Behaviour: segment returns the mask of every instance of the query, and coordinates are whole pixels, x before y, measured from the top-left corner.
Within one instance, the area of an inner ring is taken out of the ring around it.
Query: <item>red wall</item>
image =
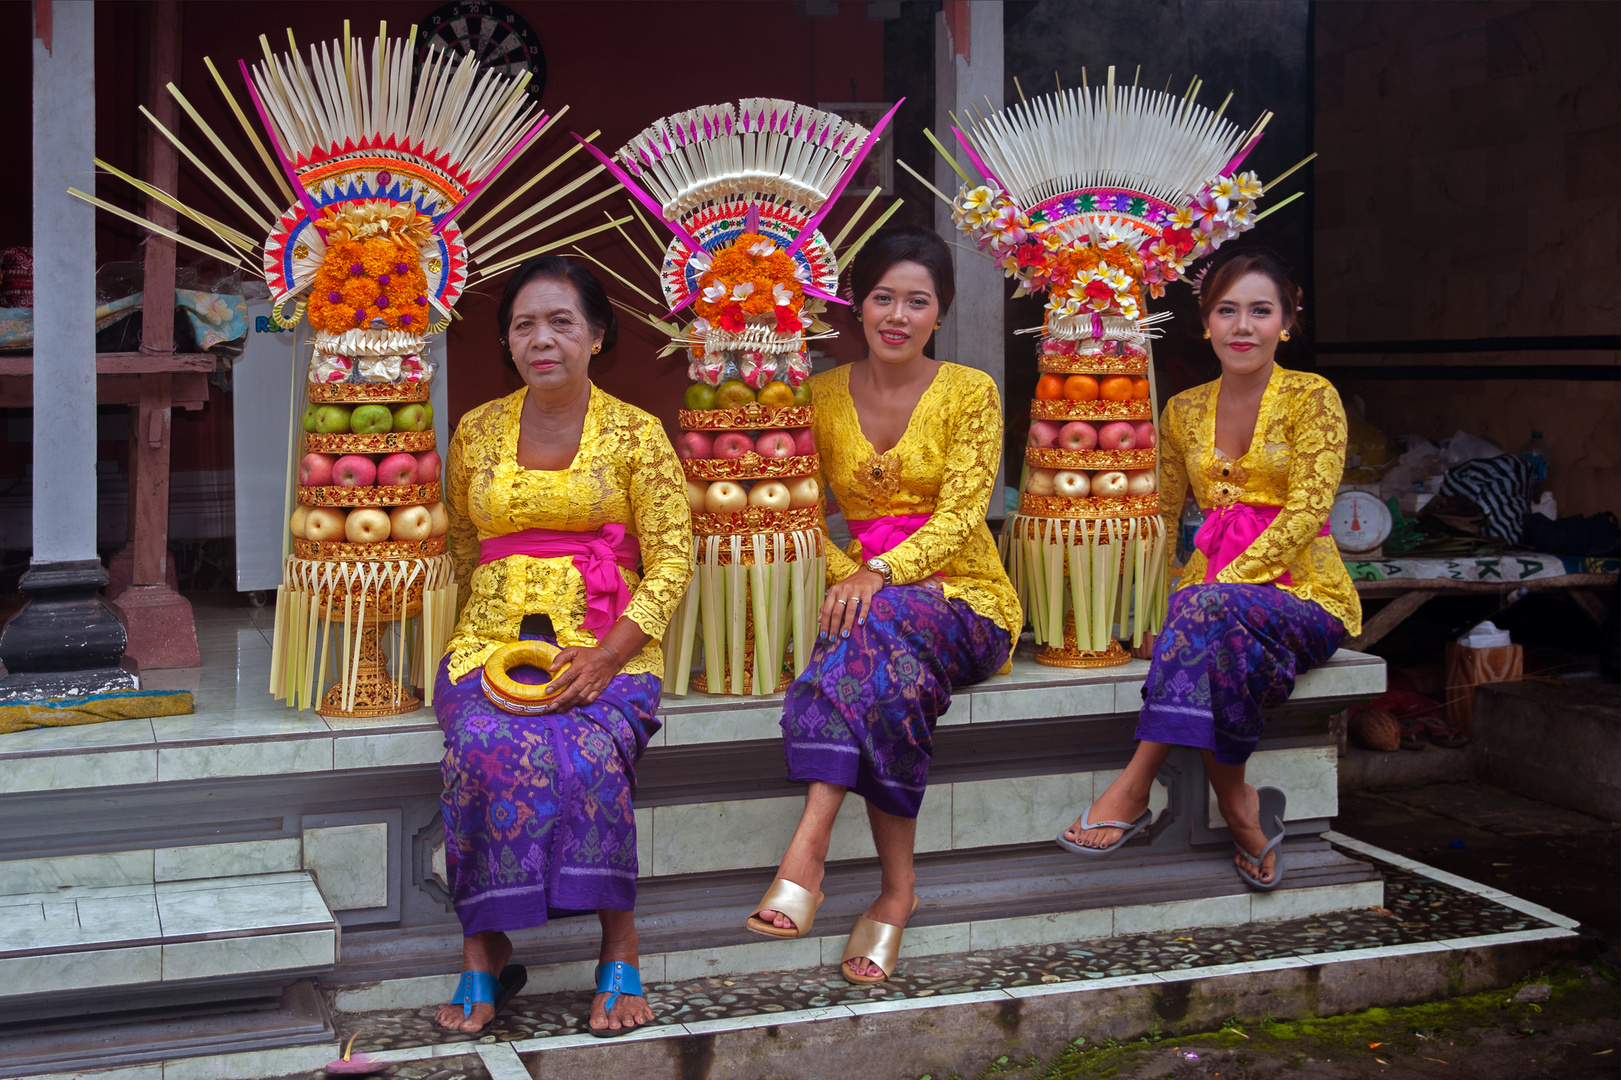
[[[561,127],[584,134],[600,127],[599,146],[612,151],[657,116],[696,105],[748,96],[777,96],[802,101],[880,101],[883,91],[883,22],[866,18],[862,0],[843,2],[838,18],[800,19],[788,0],[759,0],[750,3],[620,2],[511,3],[540,35],[549,68],[543,102],[550,111],[572,105]],[[290,26],[301,48],[340,36],[346,17],[354,34],[370,38],[383,18],[396,36],[435,8],[433,3],[252,1],[227,4],[185,4],[179,88],[269,191],[264,171],[202,62],[209,55],[244,108],[253,115],[235,62],[260,57],[259,34],[284,51]],[[147,64],[149,4],[123,3],[97,5],[97,144],[100,157],[142,176],[150,127],[137,108],[150,101]],[[461,299],[449,338],[449,395],[453,422],[469,408],[516,388],[519,380],[500,363],[494,314],[502,279],[478,284]],[[684,357],[655,358],[662,343],[651,329],[623,321],[619,347],[601,360],[598,384],[671,422],[686,382]],[[176,468],[230,468],[229,408],[248,405],[224,395],[202,412],[176,417]],[[30,5],[8,1],[0,6],[0,86],[15,104],[29,101]],[[0,244],[28,243],[27,108],[14,108],[13,152],[24,155],[19,168],[0,173],[0,198],[17,210],[0,220]],[[490,208],[573,142],[561,128],[543,138],[481,202]],[[179,196],[188,203],[231,223],[242,222],[241,213],[194,168],[183,162]],[[649,270],[611,233],[586,241],[585,248],[656,294]],[[138,257],[139,230],[103,213],[98,231],[98,262]],[[553,239],[600,220],[602,208],[624,209],[623,199],[613,195],[554,228]],[[181,117],[181,136],[215,171],[235,179],[191,122]],[[116,179],[104,178],[98,186],[100,196],[144,212],[143,203]],[[860,334],[845,320],[843,341],[824,346],[858,357]],[[579,154],[552,176],[561,184],[586,171]],[[587,195],[612,182],[600,175],[580,190]],[[609,291],[627,301],[636,299],[610,278]],[[829,233],[842,225],[842,214],[834,213]]]

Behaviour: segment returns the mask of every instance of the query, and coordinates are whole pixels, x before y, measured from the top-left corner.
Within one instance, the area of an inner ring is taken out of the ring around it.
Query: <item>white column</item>
[[[33,127],[34,383],[33,564],[96,560],[96,480],[95,259],[94,208],[66,193],[69,186],[94,193],[94,18],[91,0],[55,0],[50,6],[50,49],[36,32],[33,42]]]
[[[944,10],[936,16],[935,113],[934,133],[972,177],[975,173],[951,133],[952,113],[964,118],[971,101],[983,112],[1003,106],[1003,3],[999,0],[945,0],[954,18],[950,19]],[[952,247],[957,291],[953,306],[936,335],[935,357],[987,371],[1005,394],[1004,302],[1012,287],[999,268],[983,255],[960,247]],[[950,208],[935,200],[935,226],[940,235],[958,244],[964,241],[951,220]],[[934,183],[943,192],[954,195],[962,181],[945,161],[936,158]],[[990,517],[1003,518],[1003,486],[1000,478],[991,499]],[[959,30],[954,40],[952,22]]]

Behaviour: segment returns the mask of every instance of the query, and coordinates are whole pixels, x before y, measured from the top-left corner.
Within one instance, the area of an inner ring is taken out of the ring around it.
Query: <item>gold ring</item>
[[[503,645],[491,655],[483,667],[481,682],[484,693],[491,702],[503,710],[523,714],[534,714],[542,712],[559,690],[558,677],[570,666],[565,664],[561,670],[553,672],[551,680],[539,685],[521,683],[511,678],[510,671],[516,667],[530,666],[548,670],[561,651],[555,644],[541,640],[524,640]]]

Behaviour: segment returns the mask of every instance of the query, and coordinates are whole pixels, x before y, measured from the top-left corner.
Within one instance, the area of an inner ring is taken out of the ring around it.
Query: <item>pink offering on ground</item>
[[[333,468],[338,459],[335,455],[324,453],[313,452],[306,455],[301,461],[299,471],[299,485],[304,486],[327,486],[333,483]]]
[[[795,456],[809,456],[817,453],[813,428],[802,428],[795,433]]]
[[[1032,447],[1043,448],[1053,447],[1057,442],[1061,430],[1058,424],[1047,421],[1039,420],[1033,422],[1030,426],[1028,440],[1028,445]]]
[[[678,455],[681,459],[706,460],[714,457],[715,436],[699,431],[688,431],[682,433],[677,441],[676,448]]]
[[[755,442],[754,449],[761,457],[773,459],[789,458],[795,455],[796,446],[794,437],[788,431],[780,430],[762,432]]]
[[[436,450],[428,450],[416,454],[417,469],[415,482],[419,484],[439,483],[441,479],[442,463],[440,455]]]
[[[1134,423],[1133,428],[1135,446],[1140,449],[1153,448],[1157,445],[1157,434],[1153,422],[1147,420]]]
[[[1097,447],[1099,439],[1097,429],[1090,423],[1083,421],[1074,421],[1064,425],[1059,432],[1057,442],[1059,447],[1070,450],[1090,450]]]
[[[337,486],[350,487],[368,487],[376,484],[377,468],[369,458],[363,455],[349,454],[337,459],[333,467],[333,481]]]
[[[365,1054],[356,1054],[350,1057],[339,1059],[324,1066],[323,1071],[329,1074],[346,1075],[344,1074],[364,1075],[377,1074],[387,1067],[388,1063],[377,1061]]]
[[[725,432],[714,439],[713,456],[718,459],[729,460],[738,458],[755,449],[754,440],[744,433],[736,432]]]
[[[1099,448],[1106,450],[1129,450],[1135,447],[1135,433],[1131,423],[1124,421],[1114,421],[1103,426],[1098,432]]]
[[[418,472],[418,462],[414,453],[398,452],[382,458],[378,463],[376,469],[376,484],[384,486],[406,486],[416,484]]]

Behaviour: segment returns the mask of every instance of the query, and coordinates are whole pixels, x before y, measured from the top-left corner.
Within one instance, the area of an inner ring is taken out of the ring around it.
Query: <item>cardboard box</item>
[[[1446,675],[1446,713],[1449,724],[1460,728],[1466,735],[1472,732],[1475,687],[1483,684],[1521,681],[1523,677],[1523,647],[1517,644],[1480,648],[1472,648],[1450,641],[1446,647],[1445,665]]]

